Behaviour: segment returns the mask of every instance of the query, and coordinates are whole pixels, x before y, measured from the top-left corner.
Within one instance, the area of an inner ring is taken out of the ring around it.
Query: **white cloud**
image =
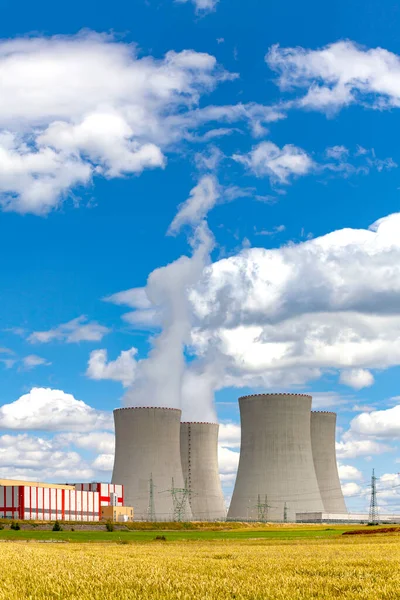
[[[111,414],[94,409],[83,402],[75,399],[73,395],[61,391],[48,388],[33,388],[29,393],[25,394],[15,401],[0,407],[0,429],[11,429],[53,431],[92,431],[96,429],[113,429]]]
[[[312,410],[322,410],[333,407],[338,408],[349,403],[352,399],[351,397],[343,396],[338,393],[333,391],[334,392],[312,392]]]
[[[195,5],[196,13],[207,13],[212,12],[214,11],[219,0],[175,0],[175,2],[180,3],[186,3],[190,1]]]
[[[73,481],[86,480],[94,477],[94,471],[83,459],[78,453],[60,450],[51,440],[31,436],[27,434],[20,434],[16,435],[6,435],[0,436],[0,478],[21,479],[36,481]]]
[[[135,309],[146,309],[152,306],[146,292],[146,288],[133,288],[123,291],[119,292],[105,298],[104,297],[104,301],[110,302],[117,305],[123,305],[128,306]]]
[[[92,466],[95,470],[111,472],[113,468],[114,460],[114,454],[101,454],[93,461]]]
[[[218,446],[218,457],[219,467],[220,473],[225,474],[234,474],[236,473],[239,461],[239,452],[235,451],[223,446]]]
[[[241,435],[241,429],[239,424],[229,423],[221,423],[219,427],[219,442],[220,446],[232,448],[236,448],[240,447]]]
[[[23,213],[44,214],[57,207],[73,187],[89,185],[94,176],[117,177],[156,167],[164,167],[166,162],[164,151],[170,143],[183,139],[192,125],[196,126],[198,116],[191,117],[201,96],[213,90],[219,82],[235,77],[219,69],[213,56],[189,50],[179,52],[169,51],[161,60],[149,56],[139,57],[135,45],[117,41],[113,36],[86,31],[73,36],[31,37],[2,40],[0,44],[0,75],[2,83],[0,106],[0,205],[5,209]],[[211,0],[197,0],[199,10],[211,9]]]
[[[351,439],[351,438],[344,441],[336,442],[336,451],[338,459],[349,459],[361,457],[368,457],[387,452],[392,451],[392,448],[377,441],[365,439]]]
[[[219,185],[217,179],[212,175],[205,175],[199,179],[198,183],[190,192],[189,198],[181,205],[178,207],[178,211],[171,224],[168,231],[169,235],[178,233],[182,226],[186,224],[191,225],[197,225],[207,214],[214,206],[220,197]]]
[[[341,480],[341,481],[352,480],[360,481],[364,478],[363,477],[362,473],[355,467],[350,465],[338,465],[339,476]]]
[[[265,141],[253,147],[249,153],[244,155],[237,154],[233,155],[233,159],[243,164],[259,177],[266,176],[270,177],[273,182],[278,182],[282,184],[287,184],[292,177],[305,175],[312,171],[314,167],[314,162],[306,152],[302,149],[290,144],[285,145],[281,148],[269,141]]]
[[[24,368],[28,370],[32,369],[38,366],[48,366],[52,364],[42,357],[35,355],[28,355],[22,359],[22,363]]]
[[[316,50],[310,50],[299,47],[293,48],[281,48],[277,45],[273,46],[265,56],[267,64],[279,74],[278,83],[281,89],[288,90],[295,88],[306,89],[306,95],[297,101],[288,102],[289,106],[294,104],[301,107],[324,111],[335,110],[353,103],[358,103],[368,107],[382,109],[400,106],[400,57],[382,48],[367,49],[357,45],[351,41],[340,41]]]
[[[193,313],[192,350],[204,360],[220,364],[220,385],[272,387],[299,385],[319,377],[326,370],[387,368],[400,363],[400,214],[393,214],[374,223],[368,230],[342,229],[308,241],[275,249],[256,248],[244,249],[239,254],[216,262],[205,269],[202,278],[190,291]]]
[[[400,405],[397,405],[392,408],[384,410],[375,410],[358,415],[351,421],[350,426],[351,431],[358,435],[376,436],[383,438],[400,438]]]
[[[337,145],[330,147],[326,148],[325,153],[328,158],[333,158],[339,160],[343,158],[343,157],[347,157],[349,153],[349,151],[345,146],[341,145]]]
[[[111,331],[106,327],[101,325],[94,321],[87,322],[87,316],[81,316],[58,326],[46,331],[37,331],[29,335],[28,341],[32,343],[47,343],[56,340],[64,341],[68,343],[74,343],[82,341],[101,341],[104,336]]]
[[[107,351],[103,349],[96,350],[91,352],[86,373],[89,378],[97,380],[112,380],[121,382],[125,388],[132,384],[135,378],[137,363],[134,357],[137,353],[137,349],[134,347],[126,351],[122,351],[116,360],[107,362]]]
[[[107,453],[114,454],[115,438],[114,434],[106,431],[92,431],[94,432],[76,433],[61,433],[54,436],[53,441],[55,447],[73,446],[79,449],[92,450],[98,453]]]
[[[340,375],[340,383],[348,386],[358,390],[363,388],[372,386],[374,383],[374,378],[371,372],[365,369],[352,369],[348,370],[343,370]]]
[[[351,497],[365,495],[362,487],[356,483],[354,482],[349,482],[341,485],[344,497]]]

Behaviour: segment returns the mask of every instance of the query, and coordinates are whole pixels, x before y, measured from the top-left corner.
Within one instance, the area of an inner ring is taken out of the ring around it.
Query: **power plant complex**
[[[273,521],[277,522],[350,520],[344,500],[338,474],[335,445],[336,413],[311,411],[312,397],[306,394],[285,394],[276,393],[250,395],[239,398],[241,425],[241,440],[238,472],[228,512],[221,487],[218,464],[218,423],[181,422],[181,410],[173,408],[131,407],[114,410],[115,434],[115,456],[111,484],[92,483],[88,484],[58,485],[0,480],[0,517],[77,519],[98,521],[103,519],[153,521]]]
[[[135,519],[161,521],[181,520],[218,521],[226,519],[240,521],[286,521],[307,520],[310,514],[317,520],[325,515],[334,518],[347,514],[337,470],[335,444],[336,414],[327,412],[311,412],[312,396],[304,394],[256,394],[240,398],[241,434],[240,458],[236,481],[229,509],[227,515],[220,481],[218,465],[218,423],[180,422],[181,411],[177,409],[148,407],[116,409],[114,413],[115,427],[115,457],[112,484],[123,483],[127,504],[134,507]]]

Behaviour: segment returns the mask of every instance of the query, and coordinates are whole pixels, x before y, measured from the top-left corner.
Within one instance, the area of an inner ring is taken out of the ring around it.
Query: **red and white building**
[[[78,484],[73,484],[76,490],[80,490],[98,492],[100,499],[100,506],[124,506],[124,486],[122,485],[103,483],[76,483]]]
[[[68,485],[63,485],[11,480],[0,480],[0,518],[6,518],[24,520],[34,520],[45,521],[49,520],[72,521],[101,521],[101,506],[122,506],[124,497],[123,486],[99,483]]]

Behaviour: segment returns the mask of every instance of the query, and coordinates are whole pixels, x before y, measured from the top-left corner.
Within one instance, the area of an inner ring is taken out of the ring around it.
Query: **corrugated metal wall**
[[[100,505],[99,492],[95,491],[62,489],[29,486],[0,486],[0,518],[9,518],[30,520],[100,521]]]
[[[116,494],[118,498],[117,506],[124,506],[124,492],[123,485],[102,483],[79,483],[74,485],[77,490],[97,491],[100,495],[100,506],[109,506],[111,502],[111,494]]]

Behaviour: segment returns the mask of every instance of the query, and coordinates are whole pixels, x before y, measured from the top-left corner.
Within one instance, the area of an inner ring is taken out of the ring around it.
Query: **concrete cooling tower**
[[[184,490],[184,479],[182,473],[180,453],[180,410],[167,408],[124,408],[114,410],[115,432],[115,456],[112,482],[125,485],[125,504],[134,507],[134,520],[170,521],[175,520],[191,520],[192,516],[188,500],[188,494]]]
[[[337,466],[335,443],[336,421],[336,414],[332,412],[320,411],[311,412],[311,435],[312,449],[315,469],[320,492],[324,507],[326,513],[346,513],[347,511],[340,483]]]
[[[194,520],[203,521],[217,521],[226,519],[226,509],[220,481],[218,466],[218,437],[219,425],[214,423],[186,422],[181,424],[181,460],[184,479],[189,490],[189,500]]]
[[[294,521],[296,512],[323,512],[324,508],[319,489],[314,466],[312,451],[310,430],[311,396],[300,394],[258,394],[239,398],[241,421],[241,448],[237,477],[228,516],[228,520],[251,520]]]

